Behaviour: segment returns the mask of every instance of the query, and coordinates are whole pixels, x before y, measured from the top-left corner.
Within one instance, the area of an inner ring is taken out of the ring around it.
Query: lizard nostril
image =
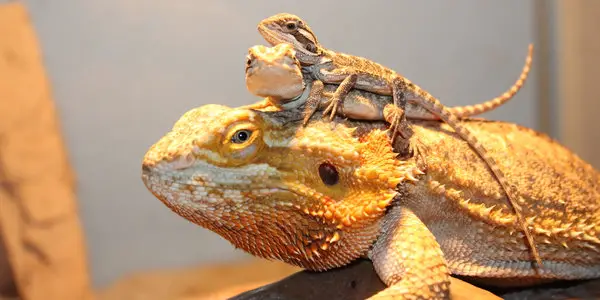
[[[338,183],[339,179],[339,174],[335,166],[329,163],[322,163],[319,167],[319,175],[322,181],[327,185],[334,185]]]

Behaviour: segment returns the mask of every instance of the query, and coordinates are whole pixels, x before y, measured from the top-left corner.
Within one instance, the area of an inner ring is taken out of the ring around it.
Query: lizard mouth
[[[274,33],[273,34],[273,30],[269,29],[264,26],[259,26],[258,29],[259,32],[270,45],[273,46],[283,42],[291,42],[281,36]]]
[[[257,170],[276,176],[267,164],[262,168],[257,165],[239,168],[223,168],[189,158],[176,160],[177,161],[155,163],[145,161],[142,165],[142,180],[149,191],[167,205],[186,205],[190,204],[214,206],[225,201],[242,202],[247,201],[247,192],[252,192],[260,197],[264,197],[274,193],[285,192],[286,188],[267,177],[261,178],[255,176]]]
[[[211,212],[235,206],[258,202],[265,203],[280,203],[284,206],[303,203],[307,200],[317,200],[312,205],[320,206],[335,203],[343,199],[334,199],[325,194],[318,192],[305,183],[282,180],[281,174],[268,165],[255,165],[239,168],[226,168],[218,167],[202,161],[195,161],[190,158],[182,158],[176,161],[155,163],[149,160],[142,163],[142,180],[148,190],[158,199],[169,208],[182,216],[198,218],[202,215],[207,218],[211,218]],[[260,172],[265,175],[259,177]]]
[[[294,46],[294,48],[300,55],[309,56],[315,56],[316,54],[312,52],[307,49],[293,36],[289,34],[285,34],[275,30],[271,29],[266,26],[259,26],[258,29],[259,32],[268,43],[272,46],[282,43],[288,43]]]
[[[325,202],[329,202],[334,200],[302,184],[288,185],[267,179],[259,180],[254,179],[245,184],[237,183],[230,183],[237,181],[233,179],[228,183],[214,183],[215,178],[219,176],[214,173],[192,176],[184,169],[167,171],[163,169],[142,165],[142,180],[149,191],[166,205],[179,210],[184,206],[194,206],[198,208],[205,208],[226,205],[233,205],[259,199],[287,199],[291,196],[298,199],[317,198]],[[185,211],[190,207],[184,207]]]

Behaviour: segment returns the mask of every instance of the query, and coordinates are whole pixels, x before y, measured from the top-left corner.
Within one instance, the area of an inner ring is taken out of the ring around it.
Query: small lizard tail
[[[510,100],[523,86],[527,78],[531,68],[533,52],[533,44],[529,44],[528,53],[520,76],[516,82],[504,93],[500,96],[482,103],[468,106],[456,107],[448,108],[449,112],[456,116],[457,118],[461,118],[476,115],[490,111],[502,105]]]
[[[443,121],[453,128],[456,133],[472,147],[475,151],[485,162],[506,194],[508,203],[514,210],[519,226],[521,227],[531,251],[533,257],[539,266],[541,266],[541,260],[536,246],[535,246],[533,238],[529,230],[521,213],[521,208],[517,201],[517,192],[509,186],[503,173],[496,162],[488,153],[475,136],[466,128],[461,125],[459,119],[454,115],[434,97],[406,79],[404,79],[406,83],[414,93],[419,95],[422,100],[419,104],[434,114],[439,116]]]
[[[457,118],[464,118],[477,115],[491,111],[502,105],[512,99],[520,89],[524,86],[531,68],[533,52],[533,44],[530,43],[527,56],[520,76],[514,84],[505,92],[501,95],[485,102],[477,104],[465,106],[447,107],[446,109]],[[407,112],[407,118],[414,119],[439,120],[439,116],[414,109],[411,111]]]

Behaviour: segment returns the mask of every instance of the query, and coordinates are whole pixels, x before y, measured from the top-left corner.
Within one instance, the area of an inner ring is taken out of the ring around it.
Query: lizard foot
[[[419,155],[419,150],[417,146],[412,142],[408,139],[397,139],[394,144],[392,144],[393,151],[397,153],[398,153],[397,158],[397,159],[401,160],[405,160],[413,157],[417,155]]]
[[[332,97],[330,104],[327,107],[323,112],[324,117],[329,114],[329,119],[331,122],[334,118],[341,104],[343,106],[343,102],[341,98],[336,97]]]
[[[391,143],[395,144],[397,135],[399,136],[404,140],[408,141],[412,135],[412,131],[405,117],[404,110],[392,104],[387,104],[384,108],[383,114],[386,121],[390,123],[390,127]]]
[[[340,108],[343,112],[343,101],[348,94],[352,89],[357,81],[358,75],[356,74],[351,74],[346,77],[340,84],[336,90],[333,94],[331,98],[331,102],[328,107],[324,110],[323,115],[330,114],[330,121],[332,121]]]

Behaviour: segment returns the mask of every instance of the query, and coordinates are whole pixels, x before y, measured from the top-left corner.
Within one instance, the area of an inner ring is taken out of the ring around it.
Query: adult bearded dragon
[[[394,296],[400,299],[447,299],[451,273],[491,285],[520,286],[550,281],[595,278],[600,277],[600,174],[580,158],[549,138],[530,129],[507,123],[465,119],[462,123],[489,147],[489,152],[506,171],[512,184],[520,191],[526,224],[531,231],[545,265],[542,269],[535,269],[516,218],[505,201],[502,191],[487,167],[460,137],[445,124],[433,121],[414,122],[412,141],[418,145],[417,155],[407,160],[398,160],[391,146],[385,123],[348,121],[337,118],[330,123],[315,119],[302,127],[301,113],[286,110],[274,111],[207,105],[185,113],[169,132],[150,148],[143,159],[142,178],[147,188],[175,213],[222,236],[235,246],[259,257],[279,260],[311,270],[325,270],[343,266],[360,257],[367,257],[372,260],[377,273],[388,288],[375,295],[373,299]]]
[[[517,191],[509,186],[502,170],[498,167],[498,163],[487,153],[486,148],[470,131],[462,126],[458,118],[453,114],[433,96],[393,70],[365,58],[336,52],[322,46],[308,24],[294,14],[281,13],[262,20],[258,26],[258,30],[262,35],[272,46],[282,43],[292,44],[297,52],[298,59],[312,79],[327,83],[340,84],[332,96],[330,105],[325,109],[324,114],[330,113],[332,119],[346,95],[354,88],[384,95],[392,95],[395,110],[388,112],[392,119],[390,132],[393,144],[397,135],[402,136],[405,140],[410,137],[403,128],[407,128],[405,112],[407,99],[412,99],[418,104],[437,116],[453,128],[456,133],[469,144],[478,155],[483,159],[494,175],[504,191],[525,236],[529,247],[538,267],[542,264],[532,237],[523,219]]]

